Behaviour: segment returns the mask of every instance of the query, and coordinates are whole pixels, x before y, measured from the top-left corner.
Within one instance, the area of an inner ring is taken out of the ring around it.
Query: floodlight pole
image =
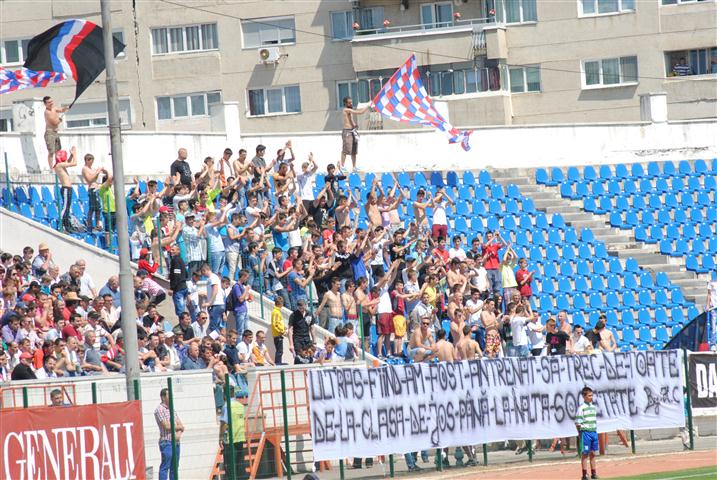
[[[115,64],[110,5],[110,0],[100,0],[103,35],[104,56],[106,67],[106,78],[107,100],[109,119],[109,127],[116,209],[116,226],[119,254],[119,275],[121,310],[121,328],[124,340],[126,387],[128,401],[135,400],[135,379],[139,379],[139,364],[133,277],[131,270],[128,228],[128,220],[125,197],[122,146]]]

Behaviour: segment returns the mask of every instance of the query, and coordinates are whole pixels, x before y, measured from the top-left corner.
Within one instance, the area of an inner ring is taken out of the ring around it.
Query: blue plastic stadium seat
[[[615,167],[615,176],[620,179],[625,179],[629,177],[629,173],[627,168],[625,164],[617,164]]]
[[[464,185],[468,185],[472,186],[476,184],[474,174],[470,171],[464,171],[462,177],[462,182]]]
[[[706,162],[702,159],[699,159],[695,161],[694,168],[694,174],[696,175],[700,175],[704,174],[708,171]]]
[[[638,298],[639,303],[644,306],[652,305],[653,303],[652,297],[649,290],[645,289],[641,290],[640,290]]]
[[[622,338],[623,342],[630,343],[635,342],[636,340],[634,332],[634,331],[635,330],[627,328],[629,329],[624,329],[622,333]]]
[[[558,291],[559,291],[563,293],[570,293],[573,291],[573,287],[571,285],[569,278],[565,277],[560,277],[558,280]]]
[[[669,341],[669,336],[665,327],[666,326],[658,326],[656,330],[656,340],[660,342],[665,343]]]
[[[579,170],[575,167],[569,167],[567,173],[567,178],[569,182],[573,183],[577,181],[581,178]]]
[[[555,167],[551,169],[551,183],[553,186],[556,185],[563,183],[565,181],[565,177],[563,172],[562,169],[558,168],[559,167]]]
[[[657,162],[652,161],[648,163],[647,168],[647,172],[649,176],[653,177],[657,177],[661,175],[661,173],[660,168]]]
[[[622,324],[627,327],[631,327],[635,325],[635,321],[633,311],[631,310],[624,310],[621,314]]]
[[[550,297],[546,295],[541,295],[540,300],[540,310],[543,312],[552,312],[553,308],[553,306]]]
[[[635,299],[635,298],[632,292],[628,290],[629,291],[623,291],[622,294],[622,303],[625,308],[632,308],[637,306]]]
[[[650,312],[647,308],[641,308],[638,312],[638,323],[643,325],[652,323],[652,318]]]
[[[584,317],[582,313],[575,313],[573,316],[572,320],[573,326],[574,327],[580,326],[584,328],[586,327]]]
[[[599,170],[600,176],[601,179],[606,180],[610,180],[613,176],[612,170],[611,169],[609,165],[602,165]]]
[[[705,272],[715,271],[716,268],[715,261],[712,255],[707,254],[703,254],[705,255],[702,255],[702,270]]]
[[[634,258],[630,257],[629,256],[626,260],[625,265],[625,270],[629,272],[635,273],[639,272],[639,266],[637,262]]]
[[[652,340],[652,335],[650,331],[649,327],[641,327],[639,331],[639,337],[641,341],[646,342],[651,342]]]
[[[690,321],[697,317],[700,313],[698,309],[695,305],[691,305],[688,307],[687,314],[687,320]]]
[[[422,172],[418,172],[414,174],[414,179],[413,177],[414,183],[415,185],[420,187],[424,187],[424,188],[428,186],[428,183],[423,173]],[[367,186],[369,184],[367,180],[366,181]]]
[[[592,262],[593,273],[598,273],[604,275],[607,273],[607,269],[604,261],[600,259],[594,259]]]
[[[671,177],[675,175],[677,173],[674,165],[672,161],[667,160],[663,162],[662,167],[662,176],[665,177]]]
[[[490,185],[492,181],[490,175],[487,171],[483,170],[482,170],[479,175],[479,183],[482,185]]]
[[[575,193],[572,199],[576,199],[580,198],[584,199],[591,196],[589,185],[586,181],[580,181],[576,182],[575,187]]]
[[[557,310],[571,310],[569,300],[567,295],[561,293],[561,294],[557,295],[556,298],[556,306]]]
[[[444,181],[440,172],[435,171],[431,173],[430,178],[430,184],[437,187],[444,187],[445,185]]]
[[[578,293],[574,293],[571,295],[573,302],[573,306],[572,311],[577,311],[579,312],[587,310],[587,304],[585,298],[582,294]]]
[[[446,177],[446,184],[448,187],[457,188],[460,184],[457,173],[453,171],[448,171]]]
[[[655,322],[662,325],[665,325],[669,323],[669,319],[668,314],[666,309],[662,307],[660,307],[655,309]]]
[[[668,296],[666,290],[662,289],[661,290],[657,290],[655,293],[655,302],[657,305],[668,306],[673,306],[670,302],[668,298]]]

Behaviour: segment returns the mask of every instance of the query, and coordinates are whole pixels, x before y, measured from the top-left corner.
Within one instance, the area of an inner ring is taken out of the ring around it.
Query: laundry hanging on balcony
[[[383,115],[390,118],[401,122],[416,123],[433,127],[447,134],[449,138],[449,143],[460,143],[465,151],[470,150],[469,139],[472,130],[459,130],[446,121],[435,108],[422,83],[416,64],[415,53],[398,69],[372,100],[372,106]]]

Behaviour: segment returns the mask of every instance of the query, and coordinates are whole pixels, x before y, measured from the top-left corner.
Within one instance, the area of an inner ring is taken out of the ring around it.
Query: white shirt
[[[214,286],[218,287],[217,288],[217,293],[211,306],[224,305],[225,303],[224,292],[221,286],[221,280],[218,275],[211,272],[208,278],[207,285],[207,299],[211,299],[212,293]]]
[[[434,207],[433,218],[433,224],[438,225],[448,225],[447,219],[445,207],[446,207],[446,201],[442,199],[440,202],[436,203]]]
[[[247,362],[251,360],[250,357],[251,355],[252,345],[248,344],[244,341],[240,341],[237,346],[237,351],[240,358],[244,358],[243,362]]]
[[[474,278],[475,280],[475,285],[478,290],[482,292],[486,291],[488,288],[488,283],[487,270],[481,265],[477,270],[477,274]]]
[[[460,248],[460,247],[457,249],[453,247],[449,249],[449,255],[450,259],[457,258],[460,260],[465,260],[467,257],[465,252],[464,249]]]
[[[532,321],[527,323],[527,333],[529,341],[533,349],[542,348],[544,347],[545,343],[544,329],[542,329],[542,325],[539,321],[533,322]]]
[[[260,217],[261,209],[257,207],[253,207],[247,206],[244,211],[247,223],[245,224],[248,226],[252,225],[257,218]]]
[[[484,301],[480,299],[474,302],[472,298],[469,298],[466,302],[467,309],[472,309],[478,307],[477,311],[469,316],[468,321],[468,325],[480,325],[481,314]]]
[[[393,309],[391,300],[390,295],[388,291],[389,289],[388,285],[385,285],[380,291],[379,301],[377,311],[377,313],[382,314],[392,313]]]
[[[528,339],[525,327],[528,320],[526,317],[522,317],[517,315],[512,318],[510,322],[513,339],[513,346],[523,346],[528,344]]]
[[[297,175],[296,179],[299,187],[300,197],[303,200],[307,200],[311,201],[315,200],[315,197],[313,189],[315,176],[315,172],[310,172],[306,174],[302,173]]]
[[[42,368],[35,370],[35,374],[37,378],[37,379],[56,378],[57,374],[53,371],[47,372],[43,365],[43,367]]]
[[[85,272],[80,279],[80,295],[83,295],[93,299],[94,296],[91,290],[95,290],[95,285],[92,279],[89,274]]]
[[[208,320],[202,325],[195,321],[191,325],[193,331],[194,337],[201,339],[208,335],[209,320]]]
[[[582,336],[576,341],[574,337],[575,336],[571,336],[571,340],[573,345],[573,351],[576,353],[584,353],[588,352],[592,350],[592,345],[590,341],[584,335],[580,335]]]

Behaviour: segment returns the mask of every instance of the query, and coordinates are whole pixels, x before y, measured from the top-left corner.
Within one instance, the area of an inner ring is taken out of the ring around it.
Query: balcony
[[[476,56],[486,55],[487,49],[486,29],[494,31],[497,25],[493,16],[489,18],[457,19],[448,22],[408,25],[390,26],[372,29],[356,30],[351,41],[354,71],[362,71],[395,68],[405,62],[411,51],[415,52],[419,66],[440,63],[449,63],[453,59],[459,61],[463,55],[466,61]],[[398,48],[375,48],[389,46]]]

